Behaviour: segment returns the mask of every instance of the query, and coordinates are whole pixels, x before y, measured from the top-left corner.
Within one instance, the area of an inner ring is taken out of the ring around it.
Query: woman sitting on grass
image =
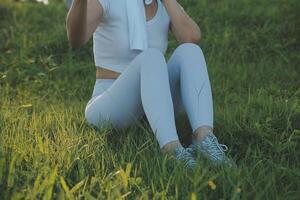
[[[163,152],[172,154],[186,166],[192,168],[196,167],[195,154],[199,153],[212,161],[214,165],[227,164],[231,166],[232,162],[228,159],[224,153],[227,149],[226,145],[219,144],[213,133],[213,106],[211,88],[204,56],[201,49],[197,44],[202,36],[198,26],[187,14],[176,0],[122,0],[74,0],[67,16],[67,28],[69,40],[73,48],[78,48],[84,45],[93,35],[94,57],[96,68],[96,80],[92,96],[85,109],[85,116],[88,123],[99,128],[103,127],[108,121],[118,128],[125,127],[136,122],[145,114]],[[184,148],[181,144],[178,137],[174,118],[182,111],[186,111],[193,131],[193,138],[192,143],[188,148]],[[176,48],[167,63],[164,56],[168,45],[168,30],[173,32],[180,45]],[[144,30],[136,24],[144,22],[145,34],[140,34]],[[145,18],[137,15],[138,11],[142,11]]]

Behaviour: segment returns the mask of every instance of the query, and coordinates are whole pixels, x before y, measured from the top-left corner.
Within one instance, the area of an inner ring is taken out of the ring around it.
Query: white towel
[[[127,12],[128,21],[129,35],[129,39],[130,49],[144,50],[148,48],[147,29],[146,23],[147,25],[146,18],[146,14],[144,5],[143,0],[126,0]],[[146,5],[150,4],[153,0],[146,0]]]

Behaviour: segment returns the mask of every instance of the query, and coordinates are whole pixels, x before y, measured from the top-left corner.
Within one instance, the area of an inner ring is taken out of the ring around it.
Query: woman
[[[197,44],[202,36],[198,26],[187,14],[176,0],[141,0],[147,24],[148,48],[142,51],[133,50],[128,47],[131,43],[129,33],[129,22],[128,17],[131,13],[128,7],[126,12],[126,0],[74,0],[67,16],[67,26],[68,36],[71,46],[75,48],[80,48],[93,36],[94,46],[93,50],[96,67],[96,80],[92,96],[85,109],[85,116],[88,123],[100,128],[109,121],[116,127],[125,127],[136,122],[145,114],[163,152],[172,154],[178,160],[184,163],[187,167],[194,168],[196,164],[194,157],[198,152],[211,160],[213,164],[218,165],[226,163],[230,165],[230,160],[225,156],[226,146],[219,144],[213,133],[213,108],[211,88],[204,56],[201,49]],[[186,110],[193,132],[193,143],[187,148],[183,148],[178,138],[174,117]],[[168,30],[173,32],[180,45],[176,48],[167,63],[164,56],[168,43]],[[131,4],[135,0],[128,0]]]

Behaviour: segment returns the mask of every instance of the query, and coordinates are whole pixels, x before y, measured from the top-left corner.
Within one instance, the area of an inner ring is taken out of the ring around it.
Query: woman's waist
[[[116,79],[120,74],[121,73],[111,70],[98,66],[96,68],[96,79]]]

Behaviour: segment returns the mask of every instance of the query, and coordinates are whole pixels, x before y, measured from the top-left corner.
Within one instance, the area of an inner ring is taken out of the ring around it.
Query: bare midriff
[[[107,69],[104,68],[100,66],[97,66],[96,69],[96,79],[115,79],[121,74],[118,72]],[[148,21],[152,19],[155,15],[158,9],[158,6],[157,1],[154,1],[152,4],[148,5],[145,4],[145,1],[144,3],[146,11],[147,18],[146,20]]]
[[[118,72],[114,71],[100,67],[97,67],[96,70],[96,79],[115,79],[121,74]]]

